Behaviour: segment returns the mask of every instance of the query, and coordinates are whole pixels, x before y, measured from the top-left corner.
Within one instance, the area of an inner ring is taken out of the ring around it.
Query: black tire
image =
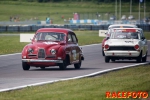
[[[142,58],[142,62],[146,62],[147,60],[147,52],[146,55]]]
[[[22,66],[23,70],[29,70],[30,68],[30,64],[29,66],[26,62],[22,62]]]
[[[102,48],[102,55],[105,56],[104,50]]]
[[[81,60],[79,63],[74,64],[75,69],[80,69],[82,62]]]
[[[136,59],[136,61],[137,63],[141,63],[142,59],[142,51],[140,54]]]
[[[64,62],[59,64],[59,69],[61,70],[65,70],[67,66],[67,64],[66,59],[62,61]]]
[[[41,69],[45,69],[45,67],[40,67]]]
[[[105,62],[108,63],[109,63],[110,59],[109,57],[105,56]]]
[[[112,62],[115,62],[115,59],[111,59]]]

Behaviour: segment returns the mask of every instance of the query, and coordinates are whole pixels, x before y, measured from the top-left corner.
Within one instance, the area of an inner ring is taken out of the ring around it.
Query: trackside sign
[[[20,34],[20,42],[31,42],[31,40],[30,39],[34,37],[34,34]]]
[[[105,33],[109,30],[99,30],[99,37],[106,37]]]

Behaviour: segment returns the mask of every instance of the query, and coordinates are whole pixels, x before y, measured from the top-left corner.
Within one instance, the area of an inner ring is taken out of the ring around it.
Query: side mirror
[[[111,37],[106,37],[106,41],[107,40]]]
[[[109,33],[107,32],[105,32],[105,35]]]
[[[146,38],[144,37],[140,38],[143,40]]]
[[[33,39],[31,36],[30,38],[31,42]]]

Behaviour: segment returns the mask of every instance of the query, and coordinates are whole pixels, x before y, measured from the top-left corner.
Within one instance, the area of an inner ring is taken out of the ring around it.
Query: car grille
[[[39,49],[38,54],[38,58],[45,58],[45,50],[43,49]]]
[[[133,47],[121,46],[111,46],[110,45],[109,50],[122,50],[126,51],[127,50],[134,51],[136,49]]]

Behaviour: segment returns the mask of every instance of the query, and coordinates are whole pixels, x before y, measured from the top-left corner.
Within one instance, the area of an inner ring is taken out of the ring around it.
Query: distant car
[[[130,60],[135,59],[139,64],[142,60],[142,62],[146,62],[147,59],[148,49],[147,41],[144,36],[142,32],[143,32],[142,29],[138,28],[115,28],[113,29],[113,33],[111,33],[111,35],[107,41],[105,42],[104,47],[105,58],[105,62],[108,63],[110,60],[114,62],[115,60],[126,59]]]
[[[60,69],[63,70],[69,65],[74,64],[75,69],[79,69],[81,67],[82,61],[84,58],[82,51],[78,44],[78,40],[75,33],[71,30],[70,29],[56,28],[42,28],[38,30],[37,30],[32,40],[32,43],[29,44],[24,47],[22,51],[22,66],[23,70],[29,70],[30,68],[30,66],[35,67],[39,67],[42,69],[46,68],[44,67],[55,66],[59,66]]]
[[[104,34],[106,34],[106,39],[105,37],[102,41],[102,55],[105,56],[103,49],[104,48],[104,44],[107,39],[108,36],[109,38],[111,31],[111,29],[116,28],[137,28],[137,26],[136,25],[128,24],[113,24],[112,26],[111,24],[108,28],[108,31]]]

